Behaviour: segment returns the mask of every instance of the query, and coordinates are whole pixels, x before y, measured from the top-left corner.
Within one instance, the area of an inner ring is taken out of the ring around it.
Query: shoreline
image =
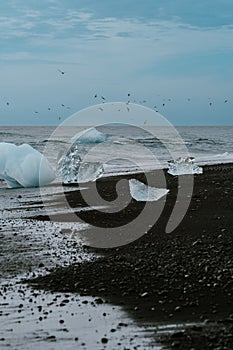
[[[177,185],[177,177],[173,177],[166,174],[167,186],[170,190],[170,194],[166,199],[166,205],[160,218],[149,232],[136,241],[121,247],[109,249],[94,249],[86,246],[87,251],[98,252],[104,255],[97,260],[71,265],[65,268],[59,268],[47,275],[25,281],[32,286],[50,291],[71,292],[103,298],[109,302],[121,306],[136,320],[141,323],[152,322],[178,323],[183,322],[215,322],[216,335],[224,324],[227,335],[232,334],[233,314],[233,232],[233,218],[232,214],[233,202],[233,164],[205,166],[203,175],[194,175],[194,189],[191,203],[185,217],[175,231],[169,234],[164,232],[167,219],[174,202]],[[110,219],[95,211],[78,213],[83,220],[108,227]],[[111,198],[115,198],[115,184],[121,177],[98,180],[98,189]],[[141,202],[132,201],[127,211],[115,216],[115,223],[119,224],[124,222],[125,215],[131,218],[141,210],[143,205]],[[68,193],[69,202],[73,205],[80,203],[80,196],[78,192]],[[205,332],[208,344],[208,327],[201,327],[198,334]],[[221,332],[217,341],[225,340],[226,347],[227,341]],[[143,174],[135,174],[135,178],[142,179]],[[169,344],[170,339],[165,339],[165,343]],[[41,217],[40,220],[46,220],[46,217]],[[185,340],[182,336],[184,346]]]

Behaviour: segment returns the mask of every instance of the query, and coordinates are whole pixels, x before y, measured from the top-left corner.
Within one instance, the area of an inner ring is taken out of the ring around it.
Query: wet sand
[[[230,349],[233,342],[233,233],[233,164],[204,166],[204,174],[195,176],[193,196],[189,209],[180,225],[171,233],[165,233],[166,224],[176,199],[177,189],[177,178],[166,174],[167,186],[170,190],[162,215],[150,231],[134,242],[121,247],[109,249],[97,249],[86,247],[87,251],[100,253],[104,255],[95,261],[87,261],[56,269],[45,276],[37,277],[26,281],[34,287],[56,292],[69,292],[101,298],[113,304],[122,306],[133,319],[142,324],[175,323],[181,323],[197,322],[198,326],[184,328],[180,331],[156,335],[165,346],[183,349]],[[77,212],[77,218],[100,227],[119,227],[138,215],[143,208],[143,203],[132,200],[126,209],[110,215],[93,210],[82,212]],[[121,177],[116,178],[98,180],[98,190],[110,201],[116,197],[115,185]],[[75,207],[85,205],[79,191],[67,193],[67,199],[71,206]],[[45,221],[49,219],[46,215],[41,215],[34,219]],[[66,221],[66,214],[59,216],[59,220]],[[143,180],[143,175],[138,174],[136,178]]]
[[[69,266],[77,261],[96,260],[98,255],[84,250],[80,241],[77,237],[77,233],[87,229],[87,225],[75,225],[75,230],[72,230],[73,223],[45,221],[36,220],[31,217],[38,213],[44,213],[39,191],[34,189],[3,190],[1,191],[0,246],[0,349],[43,349],[47,350],[56,349],[72,349],[76,348],[101,350],[107,345],[119,349],[121,345],[127,348],[138,347],[145,349],[151,349],[151,340],[154,330],[142,325],[138,325],[121,307],[106,303],[104,299],[100,299],[73,293],[52,292],[34,288],[22,282],[25,278],[35,278],[38,274],[43,275],[52,271],[57,266]],[[46,188],[46,206],[47,202],[55,204],[58,191],[57,185],[55,188]],[[51,206],[51,212],[64,212],[64,208]],[[154,342],[154,347],[159,350],[161,347]],[[73,187],[69,186],[69,193]],[[53,191],[52,201],[50,195]]]

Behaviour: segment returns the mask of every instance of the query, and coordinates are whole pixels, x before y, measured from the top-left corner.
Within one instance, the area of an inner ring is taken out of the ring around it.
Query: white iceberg
[[[80,156],[79,148],[77,144],[74,144],[65,156],[59,158],[57,166],[57,172],[61,179],[64,184],[81,183],[92,181],[95,181],[103,175],[104,169],[102,163],[98,162],[83,162]]]
[[[191,157],[184,158],[180,157],[175,161],[171,161],[169,162],[169,166],[168,173],[175,176],[177,175],[196,174],[201,174],[203,173],[203,169],[196,164],[194,164],[194,161],[195,159]]]
[[[135,179],[130,179],[129,182],[130,193],[132,197],[133,198],[137,201],[156,201],[166,195],[169,191],[168,189],[161,188],[157,188],[145,185],[145,184]]]
[[[0,143],[0,178],[6,181],[9,188],[26,187],[37,187],[46,185],[52,182],[55,178],[55,174],[50,165],[47,159],[39,152],[27,144],[23,144],[19,146],[11,143]]]
[[[86,129],[78,133],[72,138],[72,142],[76,143],[77,144],[86,144],[90,143],[94,144],[101,143],[106,141],[108,137],[107,135],[99,131],[95,128],[94,127],[92,128]]]

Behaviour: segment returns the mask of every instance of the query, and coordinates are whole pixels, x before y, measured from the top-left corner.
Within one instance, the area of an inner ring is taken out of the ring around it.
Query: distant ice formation
[[[156,201],[166,195],[169,191],[168,189],[161,188],[157,188],[145,185],[145,184],[135,179],[130,179],[129,181],[130,193],[132,197],[133,198],[137,201]]]
[[[97,129],[93,127],[88,129],[87,129],[80,132],[75,135],[72,139],[73,142],[77,144],[99,143],[105,142],[107,140],[108,136],[105,134],[97,130]]]
[[[194,161],[195,159],[191,157],[183,158],[179,157],[176,161],[171,161],[169,162],[169,166],[168,173],[175,176],[176,175],[196,174],[201,174],[203,173],[203,169],[196,164],[194,164]]]
[[[55,178],[55,174],[50,165],[47,159],[39,152],[27,144],[23,144],[19,146],[11,143],[0,143],[0,178],[5,180],[9,188],[28,187],[37,187],[46,185],[52,182]]]
[[[62,157],[58,160],[57,170],[58,174],[62,178],[62,182],[66,184],[71,183],[82,183],[91,181],[95,181],[103,175],[104,169],[102,163],[98,162],[93,162],[91,163],[87,162],[83,162],[80,156],[79,147],[76,143],[70,149],[66,155]]]

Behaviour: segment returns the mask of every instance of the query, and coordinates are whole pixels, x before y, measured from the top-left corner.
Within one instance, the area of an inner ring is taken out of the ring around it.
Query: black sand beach
[[[233,164],[205,166],[203,175],[195,175],[193,196],[187,214],[179,226],[171,233],[165,233],[165,227],[176,198],[177,188],[177,177],[166,174],[167,186],[170,190],[162,215],[150,231],[139,239],[132,243],[121,247],[109,249],[95,249],[87,246],[86,249],[103,254],[98,260],[74,264],[65,268],[58,268],[46,275],[25,282],[38,288],[52,291],[69,292],[77,292],[83,295],[89,295],[106,300],[110,303],[123,306],[131,316],[139,322],[167,322],[171,323],[184,322],[201,322],[201,326],[192,327],[169,336],[168,334],[160,337],[160,341],[170,348],[189,349],[231,349],[233,341],[233,237],[233,219],[232,215],[233,203]],[[81,219],[103,227],[119,226],[130,218],[136,217],[143,207],[143,203],[132,200],[127,209],[110,216],[93,211],[79,213]],[[115,198],[115,184],[122,177],[99,179],[98,184],[99,191],[110,200]],[[70,204],[73,208],[84,204],[79,193],[71,192],[66,196]],[[47,216],[39,216],[36,220],[49,220]],[[133,176],[139,179],[143,179],[143,174]]]

